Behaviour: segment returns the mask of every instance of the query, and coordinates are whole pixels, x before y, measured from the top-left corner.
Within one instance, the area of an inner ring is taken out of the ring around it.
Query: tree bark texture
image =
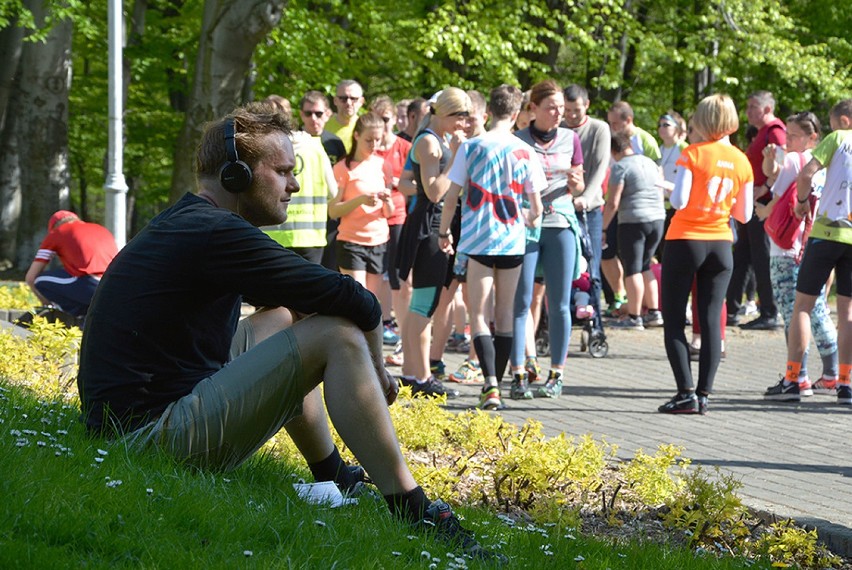
[[[58,209],[68,207],[70,195],[68,153],[68,98],[71,76],[71,52],[72,24],[68,20],[54,22],[44,42],[22,42],[20,50],[20,59],[8,100],[5,128],[3,134],[4,153],[0,168],[0,185],[4,200],[11,197],[13,205],[17,196],[19,212],[3,213],[2,227],[17,226],[13,242],[8,244],[4,238],[3,249],[12,251],[12,261],[17,269],[22,270],[27,268],[46,232],[47,222],[51,214]],[[24,4],[32,12],[37,25],[43,25],[46,15],[46,3],[40,0],[27,0]]]
[[[251,61],[255,48],[279,22],[286,0],[206,0],[205,8],[193,81],[184,122],[175,149],[173,174],[170,192],[170,201],[174,202],[186,192],[194,190],[195,183],[193,168],[196,147],[205,123],[232,112],[239,104],[243,87],[251,68]]]

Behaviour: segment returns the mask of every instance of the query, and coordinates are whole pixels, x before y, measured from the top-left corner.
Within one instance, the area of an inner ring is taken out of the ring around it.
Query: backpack
[[[781,248],[786,250],[792,248],[801,237],[804,247],[804,242],[813,222],[813,210],[816,200],[812,194],[809,198],[811,211],[804,219],[800,219],[795,216],[794,209],[797,203],[797,184],[794,180],[777,201],[765,221],[764,228],[768,236]],[[804,167],[805,155],[800,153],[799,157],[801,162],[800,169]]]

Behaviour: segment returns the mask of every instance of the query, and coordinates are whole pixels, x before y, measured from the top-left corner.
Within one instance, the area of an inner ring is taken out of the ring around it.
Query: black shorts
[[[523,262],[523,255],[517,255],[495,256],[473,255],[470,255],[469,259],[473,260],[487,267],[495,269],[512,269],[520,266]]]
[[[449,257],[440,249],[437,234],[433,232],[429,237],[418,243],[412,267],[412,288],[419,289],[433,287],[439,289],[447,285],[447,275],[451,268],[449,264]]]
[[[659,244],[663,235],[664,219],[650,222],[632,223],[618,223],[618,235],[619,255],[625,276],[634,275],[650,269],[651,259]]]
[[[336,242],[336,256],[339,268],[353,271],[364,270],[368,273],[381,275],[383,272],[383,266],[384,256],[387,243],[373,246],[362,245],[338,240]]]
[[[400,290],[400,284],[399,271],[395,262],[396,258],[403,226],[402,224],[389,226],[390,235],[383,261],[383,269],[388,275],[388,279],[391,290],[397,291]]]
[[[819,295],[832,269],[835,269],[835,279],[837,296],[852,297],[852,245],[821,239],[812,238],[807,241],[805,251],[800,265],[796,290],[804,294],[815,296]]]

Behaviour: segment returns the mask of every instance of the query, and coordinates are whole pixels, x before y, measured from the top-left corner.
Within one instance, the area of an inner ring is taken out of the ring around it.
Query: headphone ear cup
[[[223,188],[232,193],[238,193],[246,191],[250,186],[253,178],[251,168],[243,161],[237,160],[232,162],[227,162],[223,164],[220,170],[220,181]]]

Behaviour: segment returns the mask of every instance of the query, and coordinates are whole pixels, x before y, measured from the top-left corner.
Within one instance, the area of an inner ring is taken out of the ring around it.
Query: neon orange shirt
[[[734,241],[729,222],[732,205],[737,196],[749,182],[753,182],[753,171],[745,154],[734,146],[717,141],[694,144],[683,150],[677,162],[677,167],[688,169],[692,175],[692,183],[688,201],[685,207],[676,211],[666,235],[667,240],[685,239],[707,241],[725,240]]]

